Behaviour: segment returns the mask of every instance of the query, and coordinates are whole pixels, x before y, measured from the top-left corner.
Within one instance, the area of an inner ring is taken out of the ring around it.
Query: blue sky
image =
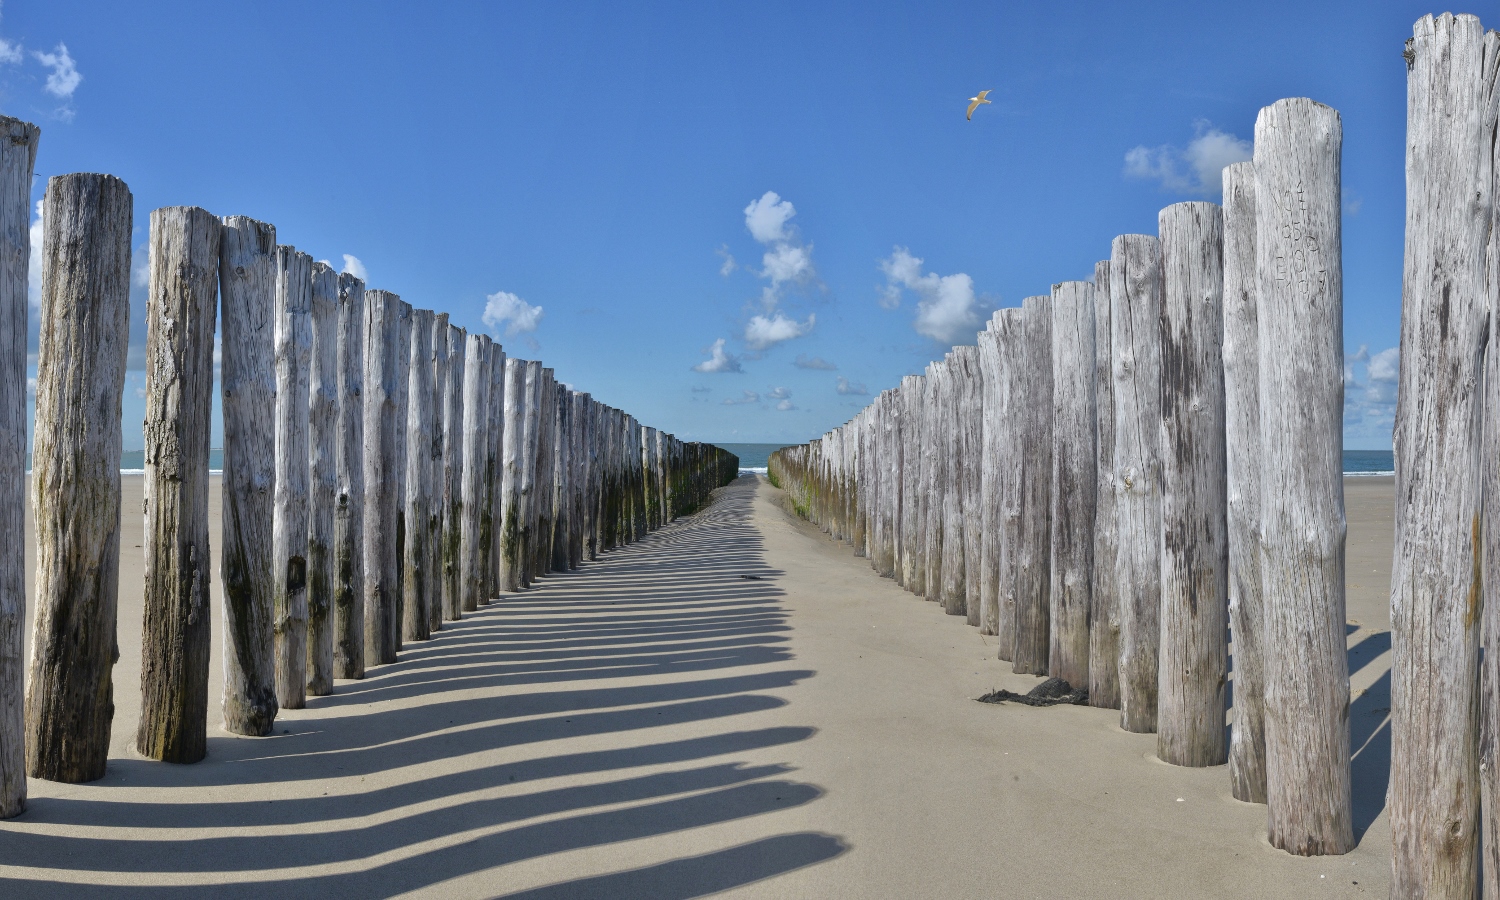
[[[565,381],[688,440],[801,442],[847,419],[873,395],[973,336],[971,324],[1063,280],[1089,278],[1116,233],[1155,232],[1158,209],[1184,199],[1216,198],[1217,166],[1247,153],[1257,109],[1285,96],[1311,96],[1343,113],[1345,341],[1350,368],[1346,446],[1387,449],[1395,389],[1403,223],[1404,41],[1428,4],[1403,3],[667,4],[120,4],[9,0],[0,13],[0,110],[42,126],[34,200],[51,174],[97,170],[121,176],[134,192],[140,266],[151,208],[182,204],[274,222],[280,240],[341,266],[347,253],[368,271],[368,284],[496,334],[513,355],[543,359]],[[140,448],[143,287],[136,287],[124,447]],[[966,98],[984,88],[994,102],[965,122]]]

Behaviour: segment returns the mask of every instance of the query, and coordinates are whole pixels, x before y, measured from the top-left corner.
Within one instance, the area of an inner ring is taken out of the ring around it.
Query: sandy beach
[[[1268,846],[1264,808],[1232,800],[1225,767],[1183,770],[1155,760],[1155,736],[1122,733],[1114,711],[1075,707],[1043,709],[979,704],[972,699],[998,686],[1025,691],[1039,679],[1010,674],[989,638],[873,573],[862,558],[781,509],[778,490],[750,474],[719,492],[711,508],[569,574],[553,575],[403,650],[399,660],[279,718],[273,737],[239,738],[218,729],[220,621],[216,610],[209,759],[190,767],[147,762],[132,751],[139,706],[141,595],[141,477],[126,477],[112,760],[106,778],[83,786],[31,781],[28,813],[0,824],[0,884],[10,897],[366,897],[395,896],[582,898],[738,896],[803,898],[1132,897],[1339,897],[1387,894],[1390,842],[1384,809],[1389,753],[1389,585],[1392,478],[1347,478],[1349,644],[1356,851],[1342,857],[1295,859]],[[212,537],[217,575],[217,478]]]

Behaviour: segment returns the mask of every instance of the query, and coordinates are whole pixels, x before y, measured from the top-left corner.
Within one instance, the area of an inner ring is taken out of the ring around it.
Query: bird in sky
[[[969,98],[970,102],[965,119],[972,120],[972,114],[979,105],[984,104],[990,104],[992,101],[985,99],[990,90],[984,90],[979,92],[977,96]]]

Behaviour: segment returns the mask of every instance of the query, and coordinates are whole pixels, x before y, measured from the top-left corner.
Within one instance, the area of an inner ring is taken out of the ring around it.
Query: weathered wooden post
[[[105,774],[113,709],[112,667],[118,656],[116,624],[119,565],[120,475],[120,413],[128,336],[132,196],[124,182],[110,175],[74,174],[49,178],[44,202],[41,293],[33,478],[37,561],[32,652],[26,699],[26,772],[32,777],[65,782],[93,781]]]
[[[554,386],[554,455],[552,483],[553,507],[553,534],[550,563],[550,568],[554,571],[566,572],[569,567],[569,504],[567,498],[570,487],[568,477],[571,466],[570,444],[572,427],[567,388],[560,384]]]
[[[1348,711],[1350,702],[1345,627],[1345,521],[1342,484],[1343,348],[1340,167],[1342,128],[1338,112],[1306,98],[1283,100],[1261,110],[1255,132],[1256,283],[1260,308],[1260,409],[1266,413],[1260,433],[1264,477],[1259,506],[1265,552],[1259,558],[1265,592],[1265,646],[1278,648],[1278,664],[1265,667],[1265,761],[1270,843],[1298,855],[1341,854],[1353,849]]]
[[[1018,421],[1023,424],[1018,445],[1022,462],[1021,520],[1016,565],[1015,629],[1013,672],[1040,675],[1048,673],[1050,630],[1050,583],[1051,491],[1053,438],[1052,297],[1043,295],[1023,299],[1024,332],[1021,362],[1024,369],[1022,403]]]
[[[431,350],[432,388],[429,404],[431,418],[430,455],[430,488],[427,548],[429,634],[441,630],[444,613],[442,594],[444,580],[443,561],[443,538],[446,519],[445,506],[447,498],[446,438],[443,429],[443,418],[445,413],[450,363],[449,332],[449,317],[447,313],[435,312],[433,321]]]
[[[486,576],[481,601],[486,604],[499,595],[501,500],[501,444],[505,418],[505,377],[506,355],[499,342],[491,344],[491,358],[488,365],[491,376],[488,394],[489,405],[486,434],[485,505],[481,520],[481,530],[485,544],[485,564]]]
[[[883,391],[881,409],[877,424],[879,449],[877,453],[879,468],[877,475],[880,481],[877,521],[875,568],[880,576],[895,578],[900,566],[899,524],[901,519],[901,404],[899,389]]]
[[[921,516],[922,536],[921,563],[924,571],[920,578],[924,585],[923,596],[930,601],[940,601],[942,587],[943,493],[946,474],[942,450],[946,445],[946,421],[942,399],[946,391],[947,366],[942,360],[927,365],[924,384],[923,417]]]
[[[151,214],[150,287],[147,304],[147,396],[145,426],[145,571],[141,673],[141,714],[135,746],[143,756],[167,762],[194,763],[205,757],[211,629],[209,618],[210,562],[208,520],[209,486],[208,465],[213,382],[213,347],[218,305],[217,278],[221,224],[216,216],[193,206],[155,209]]]
[[[441,594],[443,615],[446,620],[460,620],[463,612],[461,542],[463,510],[463,420],[464,408],[463,387],[467,361],[465,356],[466,330],[460,327],[448,324],[448,362],[443,393],[443,448],[444,497],[441,552],[442,572]]]
[[[311,343],[311,256],[286,245],[276,247],[277,276],[274,337],[276,374],[275,431],[276,448],[273,529],[273,629],[275,636],[275,680],[279,708],[298,709],[305,707],[307,644],[307,594],[309,414]]]
[[[521,554],[523,542],[523,518],[521,508],[521,493],[522,477],[525,380],[527,361],[517,358],[506,358],[505,363],[504,415],[500,478],[501,510],[499,524],[500,539],[499,590],[505,593],[515,593],[523,588]]]
[[[540,404],[543,376],[543,369],[540,361],[526,361],[523,391],[521,451],[521,472],[520,503],[522,587],[528,587],[535,577],[535,551],[537,524],[538,485],[537,481],[538,445],[541,409]]]
[[[1227,761],[1225,726],[1227,667],[1227,498],[1225,476],[1225,422],[1222,354],[1222,215],[1218,205],[1199,201],[1170,205],[1158,215],[1162,256],[1162,333],[1161,422],[1162,471],[1161,636],[1159,674],[1158,756],[1167,763],[1189,766],[1221,765]]]
[[[1015,573],[1020,519],[1019,510],[1021,458],[1017,445],[1020,435],[1017,418],[1021,407],[1019,354],[1024,333],[1023,310],[1013,308],[997,310],[987,331],[979,333],[979,348],[985,375],[982,507],[981,581],[982,603],[991,631],[997,637],[998,659],[1011,660],[1014,653],[1015,627]]]
[[[395,411],[400,301],[396,294],[372,289],[365,292],[364,461],[364,485],[365,489],[363,555],[365,562],[365,659],[367,666],[394,663],[397,657],[397,633],[401,626],[397,615],[396,508],[397,415]]]
[[[965,382],[968,378],[967,359],[974,347],[954,347],[948,356],[944,367],[946,374],[942,388],[942,465],[943,477],[942,564],[941,600],[948,615],[967,615],[965,547],[964,470],[964,450],[963,396],[966,390]]]
[[[311,307],[312,355],[309,380],[309,501],[306,693],[316,696],[332,693],[334,673],[333,653],[334,639],[332,612],[337,581],[335,520],[338,503],[339,413],[339,302],[338,273],[330,266],[319,261],[312,266]]]
[[[977,345],[954,348],[962,362],[961,392],[956,428],[961,432],[959,465],[961,478],[958,529],[963,546],[964,564],[963,585],[967,623],[976,627],[980,625],[980,548],[982,537],[982,515],[980,511],[980,473],[983,452],[982,411],[984,385]]]
[[[14,262],[0,266],[0,359],[4,368],[0,378],[0,473],[0,540],[9,550],[0,563],[0,820],[23,813],[26,804],[23,639],[26,594],[24,548],[26,414],[27,266],[30,256],[30,200],[39,129],[30,123],[0,116],[0,258]]]
[[[1227,520],[1229,549],[1229,612],[1231,625],[1233,686],[1228,766],[1233,797],[1245,802],[1266,803],[1264,692],[1265,643],[1261,559],[1260,472],[1263,458],[1259,413],[1260,394],[1256,241],[1257,225],[1255,164],[1247,161],[1226,166],[1222,172],[1224,207],[1224,327],[1223,350],[1226,421]]]
[[[236,215],[223,221],[219,270],[221,306],[221,392],[224,427],[221,582],[225,624],[223,711],[224,730],[257,737],[269,733],[278,709],[275,693],[273,611],[275,580],[272,547],[275,475],[275,389],[274,342],[276,275],[274,226]]]
[[[364,677],[364,559],[363,555],[364,513],[364,403],[365,311],[363,282],[351,274],[338,275],[338,404],[337,495],[334,521],[333,654],[333,678],[359,679]],[[333,690],[331,678],[327,690]]]
[[[461,611],[472,612],[477,610],[484,593],[484,578],[481,533],[481,516],[483,505],[484,470],[488,460],[487,441],[490,373],[489,368],[492,338],[477,332],[466,336],[465,355],[466,363],[462,391],[462,451],[459,577]]]
[[[1113,240],[1110,265],[1111,343],[1114,356],[1115,446],[1115,492],[1117,535],[1116,582],[1119,593],[1120,636],[1119,686],[1122,730],[1139,733],[1155,732],[1157,723],[1160,628],[1161,536],[1161,250],[1157,237],[1147,235],[1121,235]]]
[[[921,594],[921,584],[918,579],[920,549],[918,542],[920,512],[921,468],[921,437],[923,425],[921,413],[921,403],[924,392],[921,376],[903,376],[901,391],[902,446],[900,552],[900,565],[898,582],[910,592]]]
[[[1111,336],[1110,260],[1096,262],[1094,284],[1096,452],[1096,504],[1091,592],[1089,697],[1092,707],[1119,709],[1119,595],[1116,579],[1116,560],[1118,545],[1114,472],[1115,435],[1115,411],[1113,393],[1113,362]]]
[[[432,335],[434,316],[431,310],[415,309],[412,315],[412,331],[409,345],[407,434],[404,565],[402,575],[402,629],[405,640],[426,640],[431,638],[431,549],[429,545],[431,512],[434,415],[433,394]]]
[[[1071,281],[1052,286],[1052,406],[1053,429],[1050,550],[1050,633],[1049,672],[1079,688],[1090,683],[1090,661],[1093,551],[1097,482],[1097,435],[1095,380],[1096,351],[1094,331],[1095,303],[1094,288],[1091,282]]]
[[[535,470],[532,500],[532,541],[530,566],[533,580],[545,576],[549,569],[552,528],[552,507],[553,499],[551,490],[553,409],[554,392],[553,372],[550,368],[541,367],[536,386],[537,407],[536,456],[532,466]]]
[[[397,652],[402,648],[405,617],[404,577],[405,545],[407,539],[405,501],[407,492],[408,426],[412,330],[414,309],[411,304],[401,301],[397,304],[397,336],[394,351],[397,364],[395,380],[396,389],[393,400],[396,442],[393,462],[394,482],[394,507],[396,576],[392,586],[394,597],[395,612],[393,633]]]

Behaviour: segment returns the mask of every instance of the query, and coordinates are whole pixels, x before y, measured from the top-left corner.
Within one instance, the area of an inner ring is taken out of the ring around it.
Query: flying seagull
[[[990,104],[992,101],[985,99],[990,90],[984,90],[979,92],[977,96],[970,98],[970,102],[965,119],[972,120],[972,114],[979,105],[984,104]]]

